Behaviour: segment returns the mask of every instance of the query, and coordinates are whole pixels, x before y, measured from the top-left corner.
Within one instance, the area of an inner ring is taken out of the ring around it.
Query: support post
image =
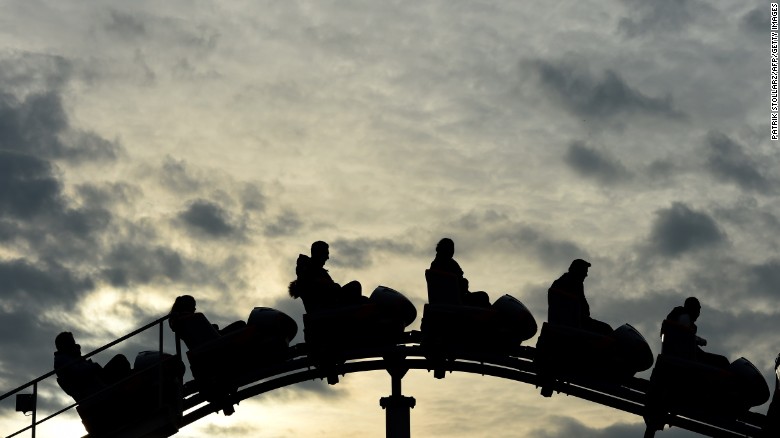
[[[402,379],[408,370],[402,363],[405,356],[395,356],[393,357],[385,357],[386,364],[388,363],[387,371],[391,376],[391,386],[392,390],[391,395],[380,399],[380,405],[386,412],[386,438],[411,438],[410,419],[410,409],[414,408],[416,401],[413,397],[409,397],[402,395]]]
[[[36,434],[37,412],[37,381],[33,385],[33,390],[32,423],[31,434],[32,438],[35,438]]]

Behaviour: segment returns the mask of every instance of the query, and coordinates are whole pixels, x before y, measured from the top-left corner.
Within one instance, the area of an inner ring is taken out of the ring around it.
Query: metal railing
[[[123,383],[133,376],[129,376],[83,399],[49,415],[37,421],[37,403],[38,383],[54,375],[59,371],[79,362],[73,361],[58,369],[53,370],[25,384],[5,393],[0,396],[1,401],[28,388],[32,387],[32,424],[5,437],[10,438],[16,436],[31,429],[32,438],[35,438],[37,426],[89,400],[102,394]],[[164,339],[164,322],[169,319],[170,315],[165,315],[124,336],[117,339],[83,356],[82,359],[87,359],[145,331],[155,326],[159,326],[159,362],[140,371],[148,370],[155,366],[159,367],[159,373],[160,382],[163,382],[163,368],[162,363]],[[176,356],[181,358],[181,350],[178,336],[176,336]],[[163,399],[163,386],[161,383],[158,402],[162,405]]]

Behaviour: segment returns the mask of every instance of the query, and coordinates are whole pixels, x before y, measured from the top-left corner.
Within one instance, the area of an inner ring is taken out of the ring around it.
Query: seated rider
[[[453,240],[449,238],[443,238],[438,243],[436,247],[436,255],[430,266],[430,270],[442,271],[459,277],[459,287],[461,295],[461,302],[465,305],[481,307],[490,307],[490,300],[488,295],[485,291],[469,292],[469,281],[464,277],[464,273],[460,266],[453,258],[455,249]]]
[[[183,295],[176,298],[170,312],[170,317],[168,321],[169,325],[175,333],[177,329],[177,323],[183,316],[192,315],[196,312],[196,302],[195,298],[189,295]],[[217,324],[210,324],[217,331],[219,335],[224,335],[241,329],[246,327],[246,323],[240,320],[232,323],[225,327],[220,329]]]
[[[311,246],[311,257],[300,254],[297,260],[296,269],[297,279],[290,284],[289,293],[294,298],[301,298],[307,312],[313,312],[363,303],[368,299],[362,296],[362,287],[358,281],[352,281],[342,286],[335,282],[324,267],[325,262],[329,259],[329,247],[327,243],[322,241],[316,241]]]
[[[604,322],[591,318],[589,306],[584,294],[584,280],[587,276],[590,263],[581,259],[575,259],[571,264],[567,272],[553,282],[548,291],[548,323],[568,326],[606,335],[612,334],[613,330],[610,325]]]
[[[697,327],[695,323],[700,315],[701,309],[701,305],[699,301],[696,297],[689,297],[684,301],[684,305],[675,307],[667,316],[666,319],[679,324],[692,330],[693,336],[690,341],[696,345],[689,345],[688,349],[694,352],[694,356],[695,360],[712,366],[723,368],[727,368],[730,364],[729,360],[724,356],[706,352],[700,348],[707,345],[707,341],[697,335]],[[665,334],[662,327],[662,335]]]
[[[122,353],[115,356],[103,367],[89,359],[84,359],[81,354],[81,347],[76,342],[71,332],[61,332],[55,339],[56,350],[54,354],[54,366],[59,383],[63,390],[73,397],[77,402],[88,396],[129,376],[131,372],[130,362]]]

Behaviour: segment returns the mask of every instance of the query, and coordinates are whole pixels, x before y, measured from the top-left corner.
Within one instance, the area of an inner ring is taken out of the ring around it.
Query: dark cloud
[[[567,150],[564,161],[568,165],[580,175],[587,178],[591,178],[605,185],[611,185],[625,180],[629,178],[630,174],[620,161],[606,154],[589,147],[579,140],[571,143]]]
[[[0,93],[0,150],[13,151],[32,155],[44,159],[60,159],[76,164],[92,161],[108,161],[116,159],[122,150],[118,144],[101,138],[93,133],[71,128],[60,95],[55,90],[41,93],[30,94],[21,100],[8,93]]]
[[[356,239],[339,239],[330,243],[331,251],[331,258],[329,262],[332,266],[360,269],[368,267],[373,263],[373,258],[376,253],[410,254],[415,251],[414,245],[404,242],[391,239],[377,239],[360,238]]]
[[[724,134],[712,131],[707,137],[705,141],[706,159],[707,157],[706,168],[709,173],[718,178],[735,184],[744,190],[765,193],[774,189],[768,178],[761,172],[759,161],[748,155],[745,148]]]
[[[78,296],[94,287],[93,281],[87,277],[83,277],[52,261],[33,263],[28,260],[20,259],[0,261],[0,302],[10,298],[16,303],[35,308],[41,307],[55,303],[75,303]]]
[[[470,231],[479,230],[480,234],[485,236],[490,252],[494,254],[503,251],[525,254],[547,266],[553,268],[567,267],[569,262],[576,258],[588,258],[588,254],[574,242],[566,239],[552,236],[545,232],[529,225],[512,221],[507,215],[490,210],[483,212],[466,214],[457,220],[456,224]],[[466,251],[485,250],[486,241],[481,241],[478,248],[467,238],[456,240],[456,252],[458,247],[463,247]],[[465,240],[465,245],[459,245],[460,240]]]
[[[674,108],[671,96],[661,97],[650,97],[628,85],[619,73],[608,69],[599,77],[595,77],[586,69],[572,63],[554,63],[541,60],[532,63],[538,75],[542,86],[558,100],[562,102],[565,108],[579,117],[590,120],[595,119],[605,120],[624,115],[644,114],[672,118],[685,118],[682,114]]]
[[[202,183],[198,177],[191,174],[187,164],[184,160],[177,160],[170,156],[166,156],[163,162],[160,176],[162,185],[173,192],[180,193],[191,193],[201,188]]]
[[[773,259],[762,263],[749,267],[748,272],[749,286],[747,289],[754,293],[758,293],[768,297],[776,298],[780,287],[780,259]]]
[[[188,208],[179,214],[178,217],[189,229],[197,234],[215,238],[228,237],[233,235],[238,231],[231,223],[231,219],[227,211],[218,205],[207,200],[199,199],[191,203]]]
[[[741,26],[747,31],[759,35],[766,36],[770,29],[770,20],[769,7],[762,5],[751,10],[743,15],[741,21]]]
[[[257,211],[261,212],[265,210],[266,202],[266,198],[261,189],[255,184],[250,183],[243,186],[240,190],[240,199],[243,209],[249,211]]]
[[[141,189],[137,186],[124,182],[108,183],[102,185],[94,184],[81,184],[76,186],[75,189],[83,205],[89,208],[106,208],[129,203],[140,198],[143,194]]]
[[[564,239],[556,238],[526,225],[519,224],[511,228],[498,231],[489,234],[491,240],[503,240],[507,242],[513,247],[524,252],[530,253],[531,257],[539,261],[544,265],[553,268],[566,268],[572,259],[580,258],[589,259],[588,253],[574,242]]]
[[[0,60],[0,87],[5,93],[23,95],[60,90],[72,77],[74,70],[73,62],[61,56],[24,52],[17,52],[4,55]]]
[[[110,33],[113,33],[123,38],[134,38],[146,35],[146,29],[145,24],[141,20],[130,14],[114,10],[111,10],[109,16],[109,21],[104,26],[105,30]]]
[[[651,233],[649,238],[651,247],[662,256],[675,257],[687,252],[721,244],[726,241],[726,236],[712,217],[705,213],[693,210],[683,203],[677,202],[667,209],[662,209],[655,212],[656,217],[652,225]]]
[[[0,312],[0,344],[3,350],[3,356],[0,360],[0,381],[4,381],[5,390],[17,387],[24,383],[40,376],[51,370],[53,363],[54,338],[59,331],[59,329],[40,319],[40,308],[36,305],[17,308],[12,312]],[[55,390],[52,386],[54,382],[43,382],[47,389]]]
[[[303,224],[297,213],[290,211],[286,211],[281,214],[272,222],[265,225],[264,230],[264,235],[271,237],[276,237],[289,236],[294,234],[302,228]]]
[[[176,251],[160,246],[155,247],[136,245],[129,243],[123,243],[115,246],[104,259],[105,267],[102,274],[107,281],[114,286],[125,287],[135,284],[146,284],[157,281],[165,281],[172,282],[184,280],[186,268],[184,258]]]
[[[672,32],[678,32],[685,29],[706,6],[695,0],[659,0],[651,2],[644,2],[640,0],[623,0],[629,11],[629,17],[622,18],[619,23],[619,30],[629,37],[635,37],[647,34],[659,34],[663,35]]]
[[[64,201],[61,194],[61,183],[55,177],[52,165],[47,161],[23,153],[0,150],[0,215],[14,218],[27,220],[37,216],[49,214],[53,211],[58,211],[64,209]]]

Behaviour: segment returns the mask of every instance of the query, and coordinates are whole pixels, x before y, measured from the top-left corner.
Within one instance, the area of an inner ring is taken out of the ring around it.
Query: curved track
[[[228,401],[235,403],[276,389],[314,379],[328,379],[334,376],[360,372],[397,369],[440,370],[469,373],[496,377],[538,386],[542,383],[533,363],[534,347],[520,347],[508,354],[493,354],[463,350],[447,350],[448,360],[433,362],[426,357],[426,351],[418,342],[418,332],[407,333],[409,341],[405,344],[380,348],[369,348],[342,352],[338,364],[323,369],[309,355],[305,343],[293,346],[286,361],[263,369],[242,378],[239,388]],[[649,382],[644,379],[634,378],[623,385],[608,385],[601,383],[570,380],[566,381],[558,380],[544,383],[557,392],[587,400],[640,416],[644,415]],[[714,437],[758,437],[766,417],[754,411],[735,419],[705,418],[670,413],[665,419],[666,424]],[[222,408],[204,400],[193,381],[185,386],[184,414],[181,426],[188,425]]]

